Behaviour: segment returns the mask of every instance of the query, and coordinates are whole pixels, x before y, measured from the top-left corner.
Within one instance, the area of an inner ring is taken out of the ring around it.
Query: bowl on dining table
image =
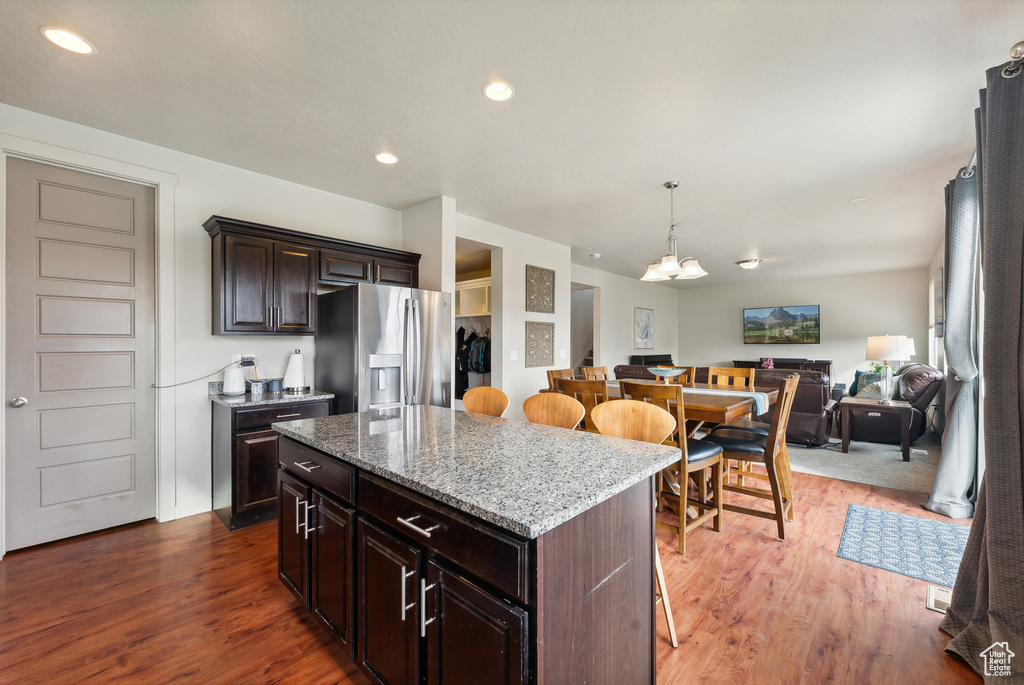
[[[654,367],[647,367],[647,370],[654,375],[664,380],[665,383],[670,383],[669,379],[679,375],[686,370],[684,367],[660,366]]]

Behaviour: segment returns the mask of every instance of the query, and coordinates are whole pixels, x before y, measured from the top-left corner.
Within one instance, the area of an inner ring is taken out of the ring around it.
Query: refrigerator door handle
[[[422,336],[422,325],[420,317],[419,301],[411,298],[410,305],[412,312],[411,320],[412,322],[412,328],[408,333],[411,342],[410,346],[413,359],[410,361],[407,357],[406,362],[410,371],[410,378],[412,390],[410,404],[419,404],[419,389],[420,377],[419,370],[421,352],[420,348]]]
[[[410,320],[411,300],[407,299],[404,302],[403,327],[403,344],[402,367],[401,371],[402,377],[404,400],[403,404],[410,404],[410,396],[409,389],[410,385],[409,372],[410,365],[409,360],[410,347],[409,343],[410,337]]]

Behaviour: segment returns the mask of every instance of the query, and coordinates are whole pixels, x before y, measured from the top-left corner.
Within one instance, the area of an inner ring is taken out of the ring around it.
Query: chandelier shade
[[[697,259],[692,257],[687,257],[680,261],[678,257],[676,239],[674,230],[677,225],[674,221],[674,189],[679,185],[678,181],[667,181],[663,185],[670,190],[670,226],[667,239],[668,251],[660,260],[656,260],[651,263],[640,280],[645,281],[660,281],[672,278],[686,280],[699,278],[709,274],[700,265]]]

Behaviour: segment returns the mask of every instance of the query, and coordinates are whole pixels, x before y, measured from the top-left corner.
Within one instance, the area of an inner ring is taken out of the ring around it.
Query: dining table
[[[699,383],[691,386],[684,386],[684,412],[687,420],[713,424],[721,424],[746,417],[752,413],[755,403],[753,392],[766,394],[769,405],[773,405],[778,396],[778,387],[754,387],[752,391]],[[622,398],[618,380],[608,381],[609,398]],[[631,382],[656,385],[665,385],[665,383],[647,379],[621,379]],[[738,392],[734,395],[698,392],[703,389],[717,391],[727,390]]]

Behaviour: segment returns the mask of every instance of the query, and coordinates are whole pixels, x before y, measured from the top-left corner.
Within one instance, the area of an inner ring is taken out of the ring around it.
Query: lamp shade
[[[658,274],[667,278],[674,276],[681,273],[682,269],[675,255],[671,253],[664,255],[658,268]]]
[[[701,267],[697,259],[688,257],[682,261],[679,275],[675,277],[678,279],[696,279],[708,275],[706,271]]]
[[[916,355],[916,352],[913,338],[905,337],[904,357],[900,358],[909,360],[911,357]]]
[[[658,271],[660,263],[657,259],[649,265],[645,274],[641,277],[640,281],[656,281],[669,280],[669,276],[662,276]]]
[[[899,335],[893,336],[886,335],[882,336],[869,336],[867,340],[865,360],[873,361],[900,360],[908,359],[913,353],[913,342],[905,336]]]

